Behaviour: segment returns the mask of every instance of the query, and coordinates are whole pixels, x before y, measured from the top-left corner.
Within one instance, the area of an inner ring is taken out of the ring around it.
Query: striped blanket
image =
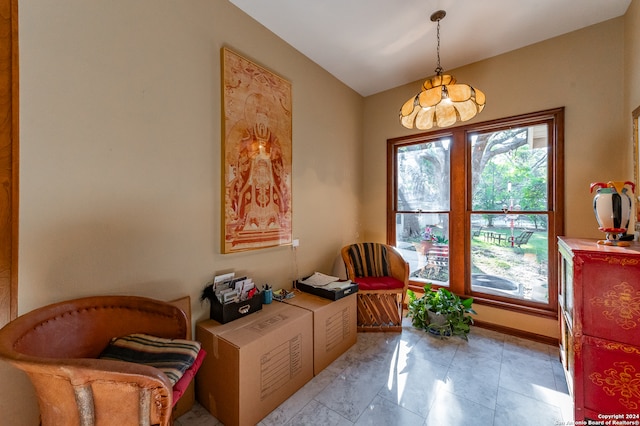
[[[373,277],[390,276],[390,271],[387,255],[387,249],[385,245],[374,243],[361,243],[350,246],[349,254],[354,268],[355,277]]]
[[[100,356],[100,358],[130,362],[152,366],[162,371],[169,379],[173,386],[194,362],[200,350],[200,342],[181,339],[168,339],[142,334],[133,334],[112,339],[108,346]]]

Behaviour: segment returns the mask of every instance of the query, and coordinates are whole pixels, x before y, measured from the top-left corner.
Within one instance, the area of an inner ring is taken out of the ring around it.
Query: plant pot
[[[430,333],[436,336],[445,337],[451,336],[451,327],[446,317],[440,314],[430,311],[427,312],[429,323],[427,330]]]
[[[432,311],[427,311],[428,319],[429,317],[429,322],[435,326],[441,327],[449,324],[445,316],[442,315]]]
[[[416,249],[417,253],[424,256],[428,254],[429,250],[433,247],[433,242],[425,240],[413,244],[414,245]]]
[[[426,284],[424,288],[424,294],[419,298],[411,289],[407,290],[408,297],[407,316],[412,318],[412,324],[416,327],[441,338],[452,336],[459,336],[466,341],[473,319],[467,314],[477,314],[471,307],[473,298],[462,299],[445,288],[440,288],[431,291],[431,284]]]

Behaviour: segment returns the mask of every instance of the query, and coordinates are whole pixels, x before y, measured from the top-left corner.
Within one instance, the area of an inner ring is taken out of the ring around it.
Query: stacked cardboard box
[[[311,311],[287,304],[277,302],[263,306],[262,310],[225,324],[210,320],[197,323],[196,337],[208,354],[196,377],[196,396],[199,402],[219,420],[227,426],[240,425],[254,425],[299,389],[313,377],[313,317]]]
[[[332,301],[322,297],[302,292],[296,292],[295,297],[285,300],[285,303],[311,311],[313,315],[313,365],[314,375],[318,374],[354,344],[357,339],[357,302],[355,293],[344,297],[336,301]]]

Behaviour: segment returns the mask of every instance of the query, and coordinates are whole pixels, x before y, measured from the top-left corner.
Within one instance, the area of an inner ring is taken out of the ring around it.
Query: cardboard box
[[[295,297],[285,300],[285,303],[307,309],[313,313],[313,365],[314,375],[318,374],[354,344],[357,339],[357,302],[355,293],[335,301],[302,292],[296,292]]]
[[[313,360],[312,313],[305,309],[278,302],[263,305],[263,309],[253,314],[225,324],[210,320],[199,322],[196,327],[196,339],[201,342],[208,354],[196,376],[196,398],[210,413],[227,426],[240,425],[255,425],[310,380],[313,376]]]
[[[357,283],[353,283],[348,287],[344,289],[339,289],[333,290],[320,287],[316,287],[298,281],[296,284],[296,288],[304,292],[312,294],[331,300],[338,300],[345,297],[358,292],[358,287]]]

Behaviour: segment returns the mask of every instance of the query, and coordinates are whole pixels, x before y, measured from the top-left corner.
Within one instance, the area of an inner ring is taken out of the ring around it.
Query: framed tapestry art
[[[223,147],[223,196],[222,253],[228,253],[291,244],[292,238],[292,207],[291,174],[292,152],[292,106],[291,83],[224,47],[222,51]]]

